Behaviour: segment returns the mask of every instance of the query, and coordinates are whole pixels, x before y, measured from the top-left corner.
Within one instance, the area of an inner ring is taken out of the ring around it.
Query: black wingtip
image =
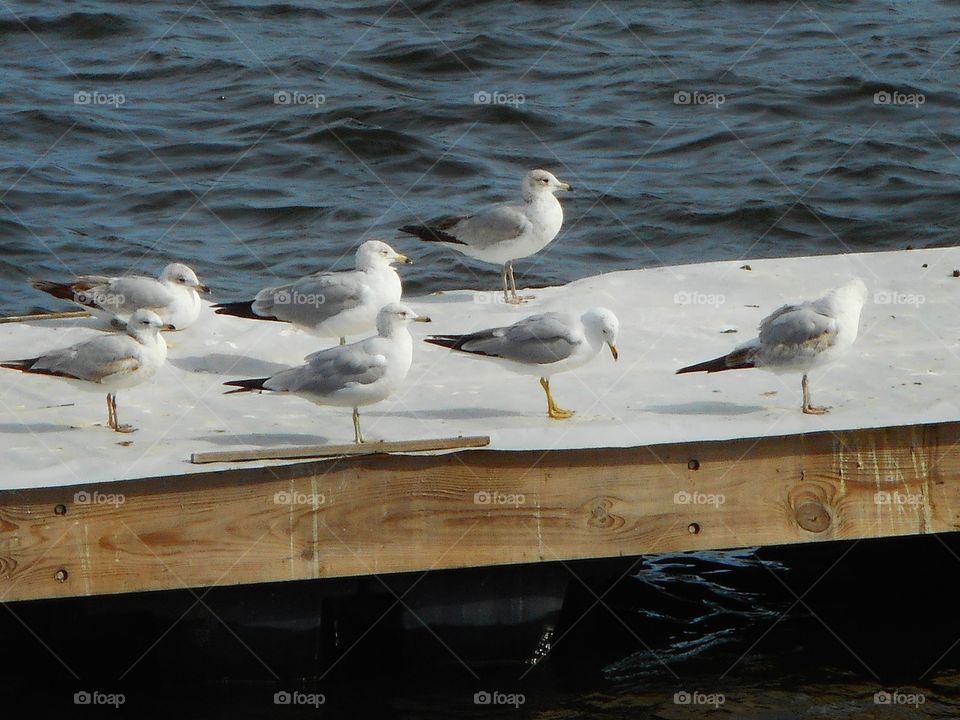
[[[224,382],[222,385],[236,387],[237,389],[225,392],[224,394],[231,394],[245,392],[262,391],[264,384],[270,378],[261,378],[238,380]]]
[[[677,370],[675,374],[682,374],[698,372],[704,372],[711,373],[737,369],[746,369],[755,367],[754,363],[741,357],[736,352],[728,355],[722,356],[706,361],[688,366]]]
[[[253,307],[255,300],[229,303],[219,303],[212,306],[216,314],[237,317],[247,319],[262,320],[279,321],[277,317],[260,315],[254,312]]]
[[[437,335],[424,338],[424,341],[430,344],[454,350],[459,349],[464,336],[460,335]]]
[[[441,229],[436,227],[415,225],[409,225],[398,228],[398,231],[415,236],[424,241],[431,242],[438,242],[450,244],[465,245],[467,244]]]

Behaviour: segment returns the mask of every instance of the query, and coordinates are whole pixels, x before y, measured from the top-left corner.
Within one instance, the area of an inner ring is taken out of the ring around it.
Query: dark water
[[[436,0],[425,3],[350,2],[327,6],[270,3],[5,2],[0,8],[0,148],[0,276],[5,283],[0,312],[13,312],[52,302],[23,285],[27,275],[66,277],[73,272],[153,272],[175,258],[196,266],[226,300],[252,292],[269,276],[292,277],[339,262],[364,237],[395,237],[394,228],[412,220],[475,207],[514,194],[524,169],[543,165],[580,188],[566,203],[568,222],[549,250],[518,265],[525,283],[558,283],[604,270],[711,259],[870,250],[954,242],[958,181],[956,3],[947,2],[844,3],[672,2],[666,4],[473,2],[467,9]],[[407,275],[409,291],[497,284],[496,270],[405,239],[397,244],[422,261]],[[674,104],[677,92],[723,95],[720,105]],[[900,93],[914,105],[875,104],[877,92]],[[523,104],[475,103],[476,93],[502,93],[495,99]],[[274,104],[275,93],[286,91],[307,104]]]
[[[560,283],[600,271],[715,259],[861,251],[954,243],[960,170],[956,38],[960,9],[955,2],[827,3],[787,2],[545,3],[349,2],[326,6],[289,3],[0,2],[0,313],[54,306],[23,283],[28,276],[66,277],[79,272],[155,272],[170,260],[186,261],[214,286],[220,299],[240,298],[269,280],[348,263],[353,248],[366,237],[394,237],[398,225],[502,199],[514,193],[526,168],[546,167],[578,188],[564,200],[568,219],[556,243],[516,268],[524,284]],[[801,637],[752,657],[727,684],[727,695],[749,698],[715,712],[740,717],[955,717],[947,699],[953,676],[927,675],[927,702],[917,710],[879,707],[862,701],[884,686],[858,666],[835,672],[833,658],[806,658],[795,675],[767,659],[804,651]],[[648,692],[648,678],[659,663],[641,651],[610,665],[595,685],[543,694],[524,708],[543,717],[679,717],[704,713],[663,700],[671,677]],[[780,613],[763,595],[746,598],[720,592],[711,622],[697,614],[687,636],[672,636],[663,651],[707,663],[717,693],[717,639],[738,634],[738,617]],[[419,262],[406,276],[408,292],[497,285],[496,270],[406,238],[395,243]],[[667,562],[657,576],[678,599],[712,579],[674,576]],[[463,709],[440,693],[400,714],[447,716]],[[738,558],[720,556],[721,569],[736,570]]]

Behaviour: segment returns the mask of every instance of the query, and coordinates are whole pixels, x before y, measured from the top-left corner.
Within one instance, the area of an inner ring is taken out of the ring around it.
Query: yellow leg
[[[573,411],[562,409],[557,406],[550,391],[549,380],[541,377],[540,383],[544,390],[547,398],[548,406],[548,416],[553,419],[568,419],[574,415]]]

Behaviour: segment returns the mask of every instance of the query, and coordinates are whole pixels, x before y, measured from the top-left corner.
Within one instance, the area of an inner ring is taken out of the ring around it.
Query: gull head
[[[607,344],[614,359],[618,359],[619,355],[617,347],[617,340],[620,326],[618,318],[610,309],[599,307],[587,311],[580,317],[591,345],[598,346],[602,344]]]
[[[406,327],[413,322],[432,322],[429,317],[419,315],[409,307],[402,303],[391,303],[382,307],[378,313],[377,318],[377,329],[379,334],[383,336],[390,336],[397,328]]]
[[[854,277],[839,287],[834,290],[832,294],[843,304],[855,304],[861,308],[864,304],[868,296],[868,289],[864,281],[858,277]]]
[[[412,260],[406,256],[398,253],[385,242],[378,240],[370,240],[363,243],[358,249],[356,255],[356,268],[361,269],[367,269],[381,267],[387,267],[395,263],[412,264]]]
[[[525,175],[522,188],[524,197],[533,197],[545,194],[553,194],[559,191],[568,191],[572,190],[571,185],[558,179],[551,173],[545,170],[539,169],[535,169],[530,171]]]
[[[134,312],[127,321],[127,334],[139,340],[150,338],[155,338],[161,330],[174,330],[173,326],[164,323],[158,315],[152,311],[144,309],[139,309]]]
[[[201,283],[196,274],[190,267],[180,263],[173,263],[166,266],[161,273],[159,277],[160,281],[177,285],[188,288],[191,288],[201,293],[206,293],[210,291],[209,287]]]

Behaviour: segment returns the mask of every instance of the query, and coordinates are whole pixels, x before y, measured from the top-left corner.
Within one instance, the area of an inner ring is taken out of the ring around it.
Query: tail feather
[[[33,359],[15,360],[0,362],[0,367],[10,369],[18,370],[22,372],[28,372],[37,361],[40,358],[31,358]]]
[[[226,386],[231,386],[239,388],[225,392],[224,394],[230,394],[246,392],[260,391],[264,390],[264,383],[270,379],[266,377],[262,378],[249,379],[229,381],[222,383]]]
[[[87,299],[82,295],[85,288],[76,284],[58,283],[44,280],[30,279],[30,285],[34,288],[44,292],[56,298],[64,300],[89,307],[95,307],[92,297]]]
[[[45,368],[35,368],[34,366],[41,358],[26,359],[0,362],[0,368],[4,368],[16,370],[28,374],[44,375],[74,379],[81,379],[63,371]]]
[[[423,338],[427,343],[453,350],[457,350],[461,349],[463,343],[468,336],[466,335],[436,335]]]
[[[451,244],[465,245],[467,244],[446,232],[441,228],[433,226],[413,225],[408,225],[399,228],[398,231],[415,236],[422,240],[429,242],[439,242]]]
[[[747,353],[740,351],[735,351],[726,355],[682,368],[676,371],[676,374],[681,374],[697,372],[705,372],[710,373],[736,369],[745,369],[755,367],[755,363],[750,358]]]
[[[212,306],[216,314],[225,315],[248,319],[279,321],[277,317],[260,315],[253,311],[254,300],[229,303],[220,303]]]

